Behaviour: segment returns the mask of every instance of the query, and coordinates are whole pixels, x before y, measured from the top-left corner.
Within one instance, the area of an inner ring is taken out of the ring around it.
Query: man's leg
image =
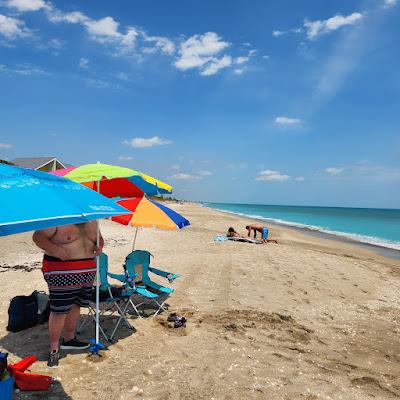
[[[80,315],[80,307],[89,305],[89,299],[91,298],[92,286],[88,285],[80,288],[76,290],[75,294],[74,303],[65,321],[64,330],[64,338],[60,346],[61,349],[66,350],[82,350],[88,348],[91,344],[84,342],[82,342],[75,338],[76,329]]]
[[[67,341],[74,339],[80,313],[80,306],[76,304],[75,303],[72,307],[71,311],[67,314],[64,325],[64,340]]]
[[[59,347],[59,342],[61,335],[67,316],[67,314],[62,314],[51,312],[49,318],[49,325],[50,347],[50,352],[54,351],[58,351]]]

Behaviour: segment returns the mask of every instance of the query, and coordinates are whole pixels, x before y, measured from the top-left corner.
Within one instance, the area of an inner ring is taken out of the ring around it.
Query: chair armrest
[[[149,267],[149,270],[155,274],[165,278],[168,279],[169,282],[172,282],[179,277],[179,275],[169,272],[161,270],[151,267]]]
[[[117,280],[123,283],[127,280],[125,275],[123,274],[117,274],[108,272],[107,275],[112,278]]]

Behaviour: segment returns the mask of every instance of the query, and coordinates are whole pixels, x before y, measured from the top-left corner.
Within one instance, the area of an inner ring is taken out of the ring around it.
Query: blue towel
[[[227,241],[229,239],[226,236],[222,235],[217,235],[216,237],[215,235],[214,241],[223,242],[223,241]]]

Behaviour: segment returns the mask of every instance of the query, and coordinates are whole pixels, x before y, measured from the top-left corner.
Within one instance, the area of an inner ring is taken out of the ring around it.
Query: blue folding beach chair
[[[126,278],[135,292],[128,301],[130,303],[139,317],[141,316],[137,308],[145,304],[154,304],[156,307],[156,311],[153,317],[162,311],[166,310],[164,304],[168,297],[173,293],[174,289],[163,286],[151,280],[149,273],[150,272],[167,279],[171,283],[180,276],[176,274],[150,267],[150,257],[152,256],[148,251],[140,250],[135,250],[128,255],[125,260],[124,267]],[[137,304],[134,303],[137,298],[138,300]]]
[[[128,328],[132,330],[133,328],[126,317],[126,312],[129,299],[133,292],[133,290],[126,287],[126,285],[120,286],[113,286],[108,281],[108,277],[113,278],[125,283],[125,275],[121,275],[108,272],[108,254],[102,253],[99,258],[100,290],[100,318],[106,315],[111,316],[117,312],[119,314],[119,318],[114,327],[114,329],[109,338],[99,323],[99,328],[103,336],[107,341],[112,340],[122,320],[124,321]],[[95,301],[90,302],[88,316],[82,322],[78,329],[78,332],[82,330],[85,325],[91,320],[96,322]]]

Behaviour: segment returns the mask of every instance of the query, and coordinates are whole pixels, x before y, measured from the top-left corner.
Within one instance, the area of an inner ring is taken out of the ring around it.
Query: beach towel
[[[228,237],[224,235],[217,235],[216,237],[215,235],[214,241],[220,242],[231,241],[241,242],[257,244],[262,244],[262,242],[258,240],[250,238],[238,237]]]
[[[216,237],[215,235],[214,241],[216,241],[221,242],[226,241],[228,240],[227,236],[223,235],[217,235]]]
[[[258,241],[260,240],[250,238],[236,237],[228,237],[227,239],[231,241],[241,242],[248,243],[257,244],[261,244],[264,242]]]

